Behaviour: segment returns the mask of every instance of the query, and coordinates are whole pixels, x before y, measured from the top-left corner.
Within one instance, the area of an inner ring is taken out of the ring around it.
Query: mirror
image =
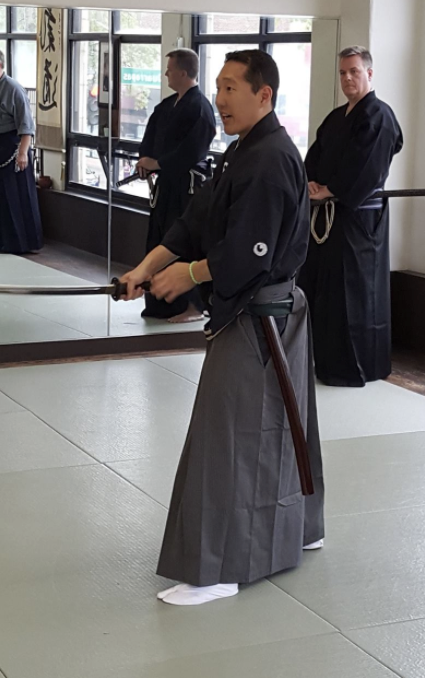
[[[45,245],[38,253],[4,252],[0,254],[0,285],[86,286],[103,285],[139,263],[145,252],[149,221],[149,182],[140,180],[116,186],[135,172],[139,147],[155,105],[171,94],[165,74],[168,52],[178,47],[193,47],[200,56],[199,86],[214,107],[216,132],[208,154],[214,162],[229,144],[215,106],[215,80],[227,51],[261,46],[272,54],[279,65],[281,81],[276,112],[304,156],[309,142],[309,133],[333,106],[338,21],[294,17],[260,17],[240,15],[212,14],[197,16],[156,12],[95,10],[58,10],[0,6],[0,50],[5,53],[6,71],[27,89],[37,124],[35,140],[35,174]],[[88,338],[139,336],[201,331],[204,322],[170,324],[166,319],[140,317],[145,302],[116,303],[106,296],[21,296],[0,294],[0,344],[59,341]],[[320,57],[321,68],[315,67],[312,52]],[[317,71],[312,83],[312,62]],[[40,111],[40,104],[50,110]]]

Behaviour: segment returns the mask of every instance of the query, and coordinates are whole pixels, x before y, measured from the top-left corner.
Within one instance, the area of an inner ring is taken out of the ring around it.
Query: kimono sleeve
[[[161,169],[167,171],[178,171],[182,173],[187,172],[195,166],[199,161],[203,159],[208,151],[211,142],[215,134],[215,129],[201,112],[200,117],[197,119],[187,135],[176,148],[169,152],[162,155],[157,159]]]
[[[157,120],[160,114],[157,107],[156,107],[153,112],[149,119],[142,141],[139,147],[139,157],[149,157],[153,158],[156,126]]]
[[[27,135],[34,136],[35,130],[34,123],[28,98],[25,92],[20,89],[16,89],[14,93],[14,99],[13,114],[18,136]]]
[[[201,253],[201,242],[203,227],[206,222],[208,214],[209,200],[211,188],[211,181],[206,186],[198,189],[195,193],[182,216],[176,220],[166,234],[161,244],[178,257],[188,261],[204,257]]]
[[[386,127],[375,125],[370,121],[366,121],[359,126],[348,143],[340,161],[338,171],[327,183],[329,190],[344,204],[353,209],[357,209],[376,190],[383,185],[388,175],[390,165],[394,152],[394,140],[390,132]]]
[[[214,285],[214,291],[224,299],[228,299],[244,291],[258,280],[267,276],[271,271],[277,246],[283,225],[288,217],[288,224],[293,223],[296,206],[285,189],[266,180],[260,176],[256,175],[239,188],[237,197],[229,208],[226,221],[227,225],[225,237],[209,251],[207,259]]]

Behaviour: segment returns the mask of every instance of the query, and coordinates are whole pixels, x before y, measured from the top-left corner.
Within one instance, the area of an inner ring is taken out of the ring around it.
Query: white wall
[[[164,74],[166,69],[167,59],[166,54],[172,50],[181,47],[191,47],[191,28],[192,22],[191,15],[186,14],[164,13],[162,16],[162,69],[161,92],[162,98],[170,95],[174,92],[168,86],[168,81]]]
[[[374,59],[374,84],[377,95],[389,104],[396,114],[404,134],[404,147],[401,153],[394,159],[389,180],[387,184],[387,188],[406,188],[425,183],[420,177],[416,160],[418,153],[418,122],[422,119],[425,106],[425,96],[419,106],[418,97],[423,94],[418,82],[423,76],[423,70],[420,64],[419,52],[422,39],[421,23],[423,22],[422,0],[373,0],[371,19],[371,38],[370,45]],[[391,204],[391,262],[394,269],[412,268],[412,243],[416,238],[416,234],[419,227],[411,199],[392,199]],[[425,262],[421,261],[422,269],[425,273]],[[416,261],[414,265],[416,269],[420,261]],[[422,247],[422,260],[425,251]]]
[[[309,147],[316,138],[316,131],[323,120],[334,107],[336,100],[336,56],[338,49],[339,21],[335,19],[318,19],[313,21],[310,98],[309,121]]]
[[[409,187],[416,188],[425,188],[425,144],[424,131],[425,109],[425,77],[423,68],[425,63],[425,42],[423,38],[425,34],[425,3],[421,0],[417,0],[417,38],[419,46],[415,56],[416,60],[416,68],[411,75],[411,100],[416,113],[416,123],[410,134],[412,143],[416,151],[413,167],[413,180]],[[408,234],[407,241],[404,245],[406,252],[405,268],[425,274],[425,198],[416,198],[410,200],[411,208],[411,227]]]

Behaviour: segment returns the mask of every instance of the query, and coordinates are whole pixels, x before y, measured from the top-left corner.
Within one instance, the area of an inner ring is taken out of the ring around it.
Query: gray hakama
[[[187,438],[177,473],[157,574],[197,586],[206,586],[221,583],[248,583],[298,565],[302,554],[302,546],[321,539],[324,534],[322,465],[317,421],[307,304],[300,289],[293,291],[294,305],[281,337],[308,442],[315,494],[307,499],[302,496],[291,433],[272,359],[264,365],[252,318],[248,313],[242,313],[209,343]]]

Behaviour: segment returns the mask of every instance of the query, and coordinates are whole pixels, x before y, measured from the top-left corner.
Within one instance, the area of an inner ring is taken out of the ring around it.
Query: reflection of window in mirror
[[[5,71],[22,85],[27,90],[31,103],[33,115],[35,115],[36,81],[36,45],[37,23],[37,9],[33,7],[12,7],[0,6],[0,50],[5,54]]]
[[[235,50],[259,48],[269,52],[277,62],[280,74],[280,86],[276,111],[279,119],[293,139],[303,157],[307,152],[310,88],[312,20],[298,17],[275,17],[267,18],[239,15],[211,15],[197,16],[194,22],[193,45],[200,57],[200,87],[214,106],[217,126],[217,133],[211,147],[212,152],[219,153],[224,151],[232,139],[224,133],[222,123],[215,106],[216,77],[224,61],[226,52]]]
[[[115,190],[116,182],[133,173],[138,157],[138,148],[150,116],[161,99],[161,36],[162,20],[160,12],[114,11],[111,16],[112,40],[114,45],[112,69],[113,77],[118,79],[116,90],[112,95],[114,120],[118,120],[116,136],[113,145],[112,182],[115,195],[133,196],[138,206],[149,197],[146,182],[138,181]],[[103,10],[71,10],[71,51],[72,67],[70,124],[68,135],[71,152],[69,156],[69,184],[74,189],[80,186],[86,191],[99,194],[106,194],[106,175],[104,169],[105,148],[102,139],[108,111],[100,105],[104,97],[99,98],[100,88],[104,87],[105,67],[99,69],[100,44],[108,41],[109,13]]]

